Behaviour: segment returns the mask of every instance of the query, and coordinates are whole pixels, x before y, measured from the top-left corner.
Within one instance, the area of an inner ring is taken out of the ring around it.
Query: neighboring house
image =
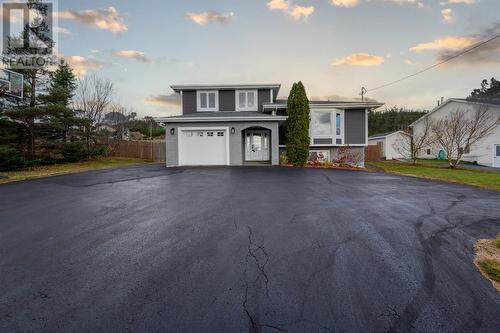
[[[170,117],[156,118],[157,122],[163,123],[166,129],[166,142],[167,166],[206,165],[236,165],[263,164],[278,165],[280,152],[285,150],[286,101],[276,100],[281,84],[242,84],[240,85],[172,85],[172,89],[181,95],[182,107],[182,115]],[[310,101],[311,116],[310,133],[311,140],[310,151],[328,160],[334,160],[339,147],[347,145],[364,154],[364,148],[367,144],[368,110],[380,107],[383,103],[366,102]]]
[[[368,138],[368,145],[379,145],[381,153],[381,158],[386,160],[401,159],[405,157],[400,153],[402,143],[405,138],[406,134],[402,131],[396,131],[374,135]]]
[[[432,122],[445,117],[449,115],[453,112],[460,111],[473,112],[481,107],[488,107],[488,111],[495,117],[500,117],[500,101],[485,102],[471,101],[463,99],[449,99],[410,125],[416,135],[424,130],[426,117]],[[498,125],[491,136],[484,138],[470,147],[461,147],[465,152],[463,160],[471,162],[476,162],[481,165],[493,167],[500,167],[500,125]],[[433,145],[424,148],[419,158],[428,158],[433,159],[439,156],[442,150],[441,156],[445,156],[444,150],[437,145]]]

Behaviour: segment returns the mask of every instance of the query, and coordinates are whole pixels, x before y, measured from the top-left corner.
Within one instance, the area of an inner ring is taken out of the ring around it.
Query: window
[[[218,91],[197,91],[197,111],[218,111]]]
[[[431,155],[431,149],[427,149],[426,152],[427,155]]]
[[[236,93],[236,111],[258,111],[257,104],[257,95],[258,95],[256,90],[252,90],[246,91],[237,90]]]
[[[224,136],[224,132],[217,132],[217,136],[219,137],[223,137]]]
[[[464,152],[466,154],[470,154],[470,145],[466,145]]]
[[[213,137],[214,136],[214,132],[207,132],[207,136],[209,137]]]
[[[204,137],[204,133],[202,132],[198,132],[198,136],[202,137],[203,135]]]
[[[336,113],[336,135],[339,136],[341,135],[341,115],[340,113]]]
[[[332,137],[332,132],[331,112],[322,112],[316,111],[312,113],[311,121],[312,133],[313,137]]]
[[[330,152],[327,150],[311,150],[309,155],[309,159],[310,161],[319,162],[323,162],[330,161]]]

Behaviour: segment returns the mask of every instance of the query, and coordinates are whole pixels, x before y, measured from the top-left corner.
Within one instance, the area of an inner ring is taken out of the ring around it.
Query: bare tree
[[[86,121],[84,127],[84,131],[86,140],[87,150],[90,150],[93,143],[93,134],[101,122],[105,111],[112,101],[114,90],[113,83],[108,79],[103,79],[95,75],[86,76],[78,80],[78,87],[75,94],[74,101],[74,108],[79,111],[81,115]]]
[[[484,105],[480,105],[473,110],[457,110],[445,117],[435,121],[432,124],[432,132],[437,144],[438,144],[446,151],[449,164],[452,169],[458,166],[465,152],[471,149],[469,148],[482,139],[492,134],[497,125],[500,124],[500,117],[492,115],[494,114],[488,111],[488,107]]]
[[[413,164],[415,164],[419,155],[420,155],[425,148],[432,145],[434,141],[433,139],[431,123],[428,116],[423,119],[423,129],[416,132],[411,129],[404,130],[401,138],[396,140],[393,146],[395,150],[399,153],[406,159],[412,161]]]

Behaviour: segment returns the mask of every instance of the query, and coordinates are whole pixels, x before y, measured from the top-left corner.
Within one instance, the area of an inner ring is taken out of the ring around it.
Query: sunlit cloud
[[[367,54],[369,53],[357,53],[335,60],[332,65],[337,66],[341,65],[360,66],[378,66],[385,62],[382,56]]]
[[[93,59],[89,59],[78,55],[72,56],[64,57],[65,60],[71,67],[78,76],[85,76],[89,71],[93,71],[103,67],[103,63],[99,61]]]
[[[128,29],[127,25],[124,23],[123,18],[118,12],[115,8],[111,6],[105,9],[89,10],[76,11],[70,10],[56,13],[57,17],[61,19],[73,20],[79,23],[99,29],[107,30],[113,33],[117,33],[127,31]]]
[[[479,42],[488,40],[500,33],[500,22],[495,24],[491,27],[473,35],[461,37],[446,37],[438,39],[428,43],[423,43],[411,48],[410,51],[419,52],[430,50],[437,50],[436,59],[437,62],[443,61],[460,55],[460,57],[454,61],[447,64],[448,66],[459,65],[483,65],[496,64],[500,63],[500,59],[498,55],[500,52],[500,38],[491,40],[487,43],[484,43],[471,51],[472,46],[478,45]]]
[[[179,95],[175,93],[168,95],[158,94],[160,95],[152,95],[148,96],[143,100],[144,104],[149,105],[155,107],[160,111],[163,116],[170,116],[179,115],[181,112],[181,99]]]
[[[449,23],[453,22],[454,21],[453,10],[450,8],[446,8],[441,11],[442,17],[444,22]]]
[[[449,36],[451,37],[446,37],[442,38],[429,42],[425,43],[421,43],[409,49],[414,52],[420,52],[428,50],[459,50],[471,46],[477,42],[477,39],[474,37],[455,37]]]
[[[145,98],[144,102],[149,105],[159,106],[164,107],[176,107],[180,106],[181,102],[180,96],[178,94],[174,93],[175,94],[165,95],[151,95]]]
[[[359,2],[359,0],[331,0],[330,3],[335,6],[342,7],[347,7],[356,6]]]
[[[118,51],[113,51],[111,52],[114,56],[123,58],[132,59],[136,60],[140,62],[147,63],[151,62],[149,58],[147,58],[144,52],[136,50],[116,50]]]
[[[284,12],[295,20],[300,20],[302,19],[307,20],[310,15],[314,13],[315,9],[314,6],[302,6],[294,4],[291,0],[272,0],[267,3],[268,10],[278,10]]]
[[[440,3],[443,7],[444,6],[452,4],[464,4],[469,5],[476,4],[480,2],[480,0],[449,0],[447,1],[443,1]]]
[[[357,5],[361,3],[362,2],[371,2],[375,1],[384,2],[390,2],[400,4],[408,4],[415,5],[420,8],[424,8],[425,6],[423,3],[417,0],[330,0],[330,2],[333,6],[342,7],[352,7]]]
[[[187,18],[199,25],[204,25],[210,23],[227,23],[233,18],[234,14],[233,12],[226,13],[222,13],[215,11],[208,11],[204,12],[191,12],[186,14]]]

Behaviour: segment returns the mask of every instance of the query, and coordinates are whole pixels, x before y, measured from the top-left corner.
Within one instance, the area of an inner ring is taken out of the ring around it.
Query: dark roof
[[[309,103],[312,104],[336,104],[334,103],[343,104],[351,104],[370,103],[379,103],[379,102],[372,100],[363,102],[361,101],[354,101],[350,100],[346,101],[342,100],[310,100]],[[280,104],[285,104],[287,103],[287,99],[278,99],[273,103]]]
[[[227,111],[220,111],[216,112],[198,112],[190,114],[166,117],[159,117],[155,118],[156,121],[161,122],[189,122],[220,121],[224,122],[237,121],[281,121],[286,120],[286,116],[276,115],[275,116],[261,112],[251,112],[243,111],[245,112]]]
[[[456,100],[466,101],[480,103],[491,104],[496,105],[500,105],[500,96],[496,97],[483,97],[475,98],[459,99],[453,98]]]

